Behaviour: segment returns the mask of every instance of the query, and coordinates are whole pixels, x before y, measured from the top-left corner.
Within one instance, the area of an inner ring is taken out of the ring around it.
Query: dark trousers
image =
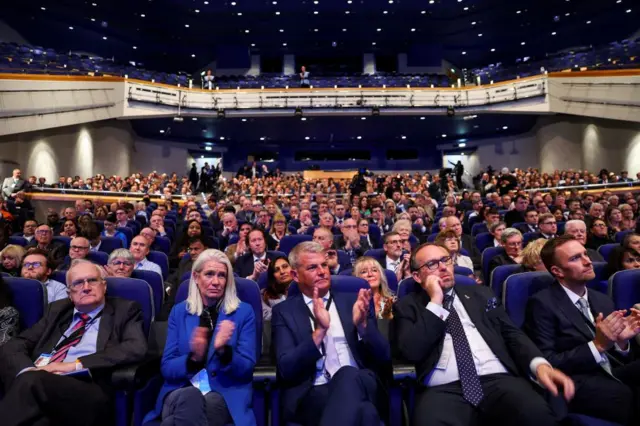
[[[504,374],[495,374],[480,377],[485,398],[476,409],[463,398],[461,385],[459,381],[422,390],[416,397],[415,409],[413,414],[414,426],[472,426],[481,425],[520,426],[542,426],[555,425],[557,422],[553,413],[542,396],[533,389],[533,384],[524,379]]]
[[[234,424],[224,399],[218,392],[210,392],[203,396],[201,392],[196,388],[192,386],[184,387],[173,391],[164,399],[162,413],[162,426],[202,426],[206,425],[211,426],[224,426],[230,424]]]
[[[110,399],[106,393],[96,384],[81,381],[75,378],[58,375],[42,371],[28,371],[17,377],[0,403],[0,423],[4,426],[20,426],[24,425],[37,426],[57,425],[74,426],[105,425],[110,422],[113,409]]]
[[[375,374],[368,370],[362,370],[352,367],[342,367],[331,379],[328,384],[312,387],[306,396],[302,398],[296,413],[295,421],[307,426],[378,426],[380,422],[378,411],[375,406],[377,387],[377,380]]]

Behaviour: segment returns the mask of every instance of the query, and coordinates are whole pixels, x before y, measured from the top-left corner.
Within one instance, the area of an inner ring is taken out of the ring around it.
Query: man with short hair
[[[135,265],[134,269],[147,270],[155,272],[162,276],[162,270],[159,265],[153,262],[149,261],[146,257],[150,251],[150,245],[147,239],[143,235],[139,235],[134,237],[131,244],[130,249],[129,249],[133,256],[134,257]]]
[[[15,197],[15,194],[26,189],[26,182],[21,178],[21,169],[14,169],[11,177],[5,178],[2,187],[2,194],[7,200]]]
[[[157,214],[152,214],[150,221],[149,226],[156,231],[158,236],[165,237],[167,236],[167,234],[164,227],[164,219],[161,215]]]
[[[39,281],[45,285],[48,302],[52,303],[55,301],[67,298],[67,292],[64,284],[48,278],[52,271],[52,266],[50,263],[46,252],[37,248],[33,248],[28,250],[22,262],[21,277]]]
[[[346,209],[344,205],[342,204],[337,204],[335,207],[334,211],[335,215],[335,222],[336,226],[340,228],[346,219]]]
[[[514,223],[525,222],[525,213],[529,204],[528,199],[525,195],[518,194],[515,199],[515,208],[506,213],[504,220],[508,228],[509,227],[513,227]]]
[[[129,249],[120,248],[122,249],[117,249],[111,252],[109,256],[107,265],[105,269],[110,277],[111,276],[125,278],[130,278],[134,270],[135,260]]]
[[[124,299],[106,297],[106,285],[99,267],[87,261],[75,261],[67,275],[67,297],[50,305],[42,318],[36,325],[10,340],[0,348],[0,377],[7,391],[0,403],[0,417],[4,426],[35,424],[93,425],[113,423],[113,389],[111,385],[111,374],[117,367],[136,363],[142,360],[147,350],[147,340],[143,330],[143,320],[141,311],[137,303]],[[65,375],[85,369],[90,372],[74,378]]]
[[[332,230],[332,229],[334,225],[334,217],[328,212],[324,212],[320,217],[320,219],[319,226],[323,227],[327,229]]]
[[[252,203],[250,199],[245,199],[242,204],[242,209],[238,212],[236,216],[238,221],[242,222],[253,223],[256,219],[256,215],[252,209]]]
[[[83,236],[76,236],[71,240],[69,250],[69,254],[63,263],[57,268],[60,270],[68,270],[71,264],[74,260],[81,259],[86,259],[86,258],[90,251],[90,243],[88,239]]]
[[[516,227],[522,234],[529,233],[534,232],[534,233],[539,231],[539,217],[538,213],[534,208],[531,207],[527,209],[525,215],[525,225],[520,225]]]
[[[408,241],[402,238],[398,232],[391,231],[383,235],[383,247],[385,254],[385,256],[380,263],[382,267],[395,273],[399,281],[410,276],[410,272],[409,263],[410,253],[406,252],[403,248]]]
[[[625,311],[616,311],[612,299],[597,291],[590,291],[586,284],[595,278],[593,266],[584,246],[571,235],[565,235],[547,242],[540,253],[543,263],[556,280],[551,286],[540,290],[530,297],[527,305],[524,328],[552,365],[569,373],[576,385],[576,394],[568,407],[570,411],[625,425],[633,418],[635,423],[633,390],[640,386],[640,361],[634,361],[630,353],[630,342],[640,331],[640,311],[633,309],[631,315],[624,317]]]
[[[258,278],[262,272],[266,272],[269,264],[276,256],[275,252],[267,251],[266,239],[266,235],[265,231],[259,228],[254,228],[246,235],[246,245],[250,251],[236,259],[234,266],[234,271],[241,277],[250,279],[257,282]]]
[[[422,291],[412,291],[393,305],[397,346],[403,358],[415,365],[417,378],[420,385],[415,401],[413,417],[415,425],[445,425],[460,426],[479,423],[484,418],[488,424],[511,426],[550,426],[556,424],[555,416],[544,400],[534,389],[528,378],[534,378],[554,395],[558,393],[559,386],[563,388],[566,399],[570,400],[574,391],[572,381],[560,371],[553,369],[533,343],[511,320],[489,287],[473,285],[455,285],[453,260],[447,248],[428,243],[420,246],[414,251],[411,260],[413,276]]]
[[[68,254],[68,249],[65,243],[57,240],[53,240],[53,233],[51,228],[45,224],[41,224],[36,228],[35,237],[27,247],[27,249],[36,247],[46,252],[54,268],[61,263]]]
[[[588,229],[590,229],[594,220],[600,219],[604,220],[604,214],[605,210],[602,204],[595,202],[590,206],[588,215],[584,219],[586,225]]]
[[[23,233],[22,237],[26,239],[28,243],[31,243],[32,241],[35,237],[35,233],[37,226],[37,222],[34,220],[28,219],[30,220],[26,220],[23,226]]]
[[[323,426],[336,425],[364,426],[379,425],[381,417],[376,407],[382,407],[389,402],[377,397],[381,394],[379,387],[392,367],[389,344],[377,329],[370,289],[362,289],[357,292],[331,292],[331,278],[324,248],[315,242],[303,242],[295,247],[290,254],[291,273],[298,286],[300,293],[275,306],[272,312],[273,345],[275,349],[278,374],[282,381],[282,413],[284,422]]]
[[[571,235],[579,242],[585,247],[587,240],[587,231],[585,223],[581,220],[568,220],[565,225],[565,235]],[[587,247],[587,254],[589,258],[592,262],[603,262],[605,261],[601,254],[595,250]]]
[[[63,213],[65,220],[71,220],[75,221],[77,217],[77,212],[75,208],[73,207],[68,207],[64,209]]]
[[[187,215],[186,220],[189,221],[195,220],[196,221],[199,223],[202,223],[202,217],[200,213],[196,210],[191,210]]]
[[[554,215],[550,213],[546,213],[539,216],[539,231],[534,234],[531,241],[541,238],[548,239],[557,238],[557,223],[556,219]]]
[[[341,228],[342,236],[334,236],[334,245],[336,249],[345,251],[350,257],[352,266],[354,264],[357,258],[363,256],[365,252],[371,248],[366,240],[361,238],[359,233],[358,233],[356,221],[352,218],[348,218],[343,221]]]

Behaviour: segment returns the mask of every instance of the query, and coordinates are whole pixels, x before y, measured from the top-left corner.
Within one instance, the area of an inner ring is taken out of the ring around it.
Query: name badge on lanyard
[[[35,367],[43,367],[48,365],[52,357],[51,353],[46,354],[42,353],[34,363]]]

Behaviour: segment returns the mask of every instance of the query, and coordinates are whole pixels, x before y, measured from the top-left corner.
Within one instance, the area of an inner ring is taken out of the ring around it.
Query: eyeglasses
[[[275,221],[274,224],[277,225],[283,225],[287,223],[284,221]]]
[[[198,247],[189,247],[188,249],[187,247],[187,252],[195,252],[203,250],[202,248]]]
[[[24,262],[23,264],[23,268],[28,269],[35,269],[40,268],[43,264],[43,262]]]
[[[71,245],[70,248],[72,250],[80,251],[81,250],[88,250],[89,248],[89,246],[83,246]]]
[[[337,255],[337,251],[333,250],[329,250],[327,251],[326,252],[327,256],[333,257]]]
[[[40,235],[46,235],[52,232],[49,230],[39,230],[35,232],[37,233],[35,234]]]
[[[598,224],[594,224],[592,225],[593,227],[604,228],[606,227],[606,224],[600,223]]]
[[[416,271],[418,271],[424,267],[427,267],[428,270],[433,271],[437,269],[440,263],[444,264],[446,266],[450,266],[453,262],[453,257],[451,256],[446,256],[439,259],[436,259],[425,262],[425,263],[416,269]]]
[[[355,225],[343,225],[342,228],[345,229],[355,229],[358,227]]]
[[[553,221],[554,222],[544,222],[541,224],[546,225],[557,225],[557,222]]]
[[[89,285],[90,287],[94,287],[103,281],[100,278],[96,277],[89,277],[91,278],[87,278],[75,280],[71,282],[70,287],[75,290],[81,288],[85,283]]]
[[[123,265],[129,267],[129,266],[133,266],[133,262],[120,260],[115,260],[110,263],[110,264],[114,266],[121,266]]]

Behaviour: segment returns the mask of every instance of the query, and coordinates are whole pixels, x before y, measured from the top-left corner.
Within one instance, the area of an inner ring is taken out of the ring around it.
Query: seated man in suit
[[[55,269],[64,259],[68,253],[68,247],[63,241],[53,240],[53,232],[51,227],[45,224],[41,224],[36,229],[35,234],[35,238],[26,248],[36,247],[43,250],[47,253]]]
[[[524,216],[525,218],[525,224],[518,225],[516,228],[522,233],[537,232],[539,231],[539,216],[537,211],[533,207],[529,207]]]
[[[358,233],[356,221],[352,218],[348,218],[343,221],[341,228],[342,236],[335,236],[334,240],[336,249],[345,251],[351,257],[351,264],[354,264],[357,258],[363,256],[365,252],[371,248],[366,239],[361,238],[360,234]]]
[[[566,222],[565,229],[565,235],[571,235],[584,246],[587,241],[587,233],[586,224],[581,220],[570,220]],[[587,255],[592,262],[604,262],[602,255],[595,250],[587,247]]]
[[[254,228],[246,235],[246,246],[249,247],[249,252],[236,259],[234,266],[234,271],[241,277],[250,279],[257,282],[258,278],[261,273],[266,271],[271,260],[277,256],[272,252],[267,251],[266,239],[266,232],[260,228]]]
[[[552,286],[533,295],[528,302],[524,329],[551,363],[569,374],[576,384],[576,396],[569,406],[570,410],[622,424],[629,424],[634,403],[632,388],[637,389],[640,384],[640,362],[629,362],[633,359],[628,341],[640,332],[640,311],[633,310],[632,314],[624,318],[624,311],[616,311],[612,299],[598,292],[587,290],[586,283],[595,277],[594,269],[583,245],[572,236],[566,235],[547,242],[540,253],[547,270],[558,280]]]
[[[506,228],[501,234],[500,240],[501,244],[504,249],[504,252],[492,258],[489,264],[489,268],[487,272],[490,276],[491,272],[498,266],[517,264],[521,264],[522,262],[523,238],[521,232],[514,228]]]
[[[526,378],[533,377],[553,394],[557,396],[559,386],[563,388],[565,398],[570,399],[573,393],[573,382],[561,372],[552,368],[536,347],[519,328],[514,325],[488,286],[454,286],[454,269],[452,257],[444,247],[428,243],[417,247],[411,258],[413,276],[422,289],[400,299],[393,307],[394,313],[396,342],[402,357],[415,365],[419,385],[413,417],[416,425],[439,425],[462,426],[472,424],[531,426],[554,425],[557,421],[542,397],[536,393]]]
[[[333,426],[338,425],[363,426],[380,425],[380,416],[376,408],[378,394],[382,391],[381,377],[391,370],[389,345],[377,328],[370,290],[361,289],[359,293],[330,293],[331,279],[324,249],[320,244],[313,242],[303,242],[295,247],[290,254],[291,274],[298,283],[300,293],[275,306],[272,312],[272,326],[278,374],[283,386],[283,415],[285,422],[294,422],[309,426]]]
[[[51,304],[44,316],[38,323],[11,340],[0,348],[0,372],[6,393],[0,404],[0,417],[4,426],[53,424],[76,425],[108,424],[114,410],[111,404],[110,380],[113,369],[121,365],[141,361],[147,349],[146,338],[143,331],[143,321],[139,306],[134,302],[106,297],[106,283],[102,278],[100,268],[88,261],[81,260],[73,263],[67,275],[68,298]],[[87,368],[91,374],[82,379],[63,375]]]
[[[535,233],[532,239],[533,240],[541,238],[548,239],[557,238],[557,223],[556,219],[554,215],[550,213],[545,213],[540,215],[539,216],[539,232]]]
[[[227,212],[222,215],[222,219],[223,229],[216,233],[216,238],[218,238],[220,245],[220,249],[224,250],[229,244],[230,239],[234,237],[238,237],[239,228],[238,227],[238,222],[235,215],[233,213]]]

